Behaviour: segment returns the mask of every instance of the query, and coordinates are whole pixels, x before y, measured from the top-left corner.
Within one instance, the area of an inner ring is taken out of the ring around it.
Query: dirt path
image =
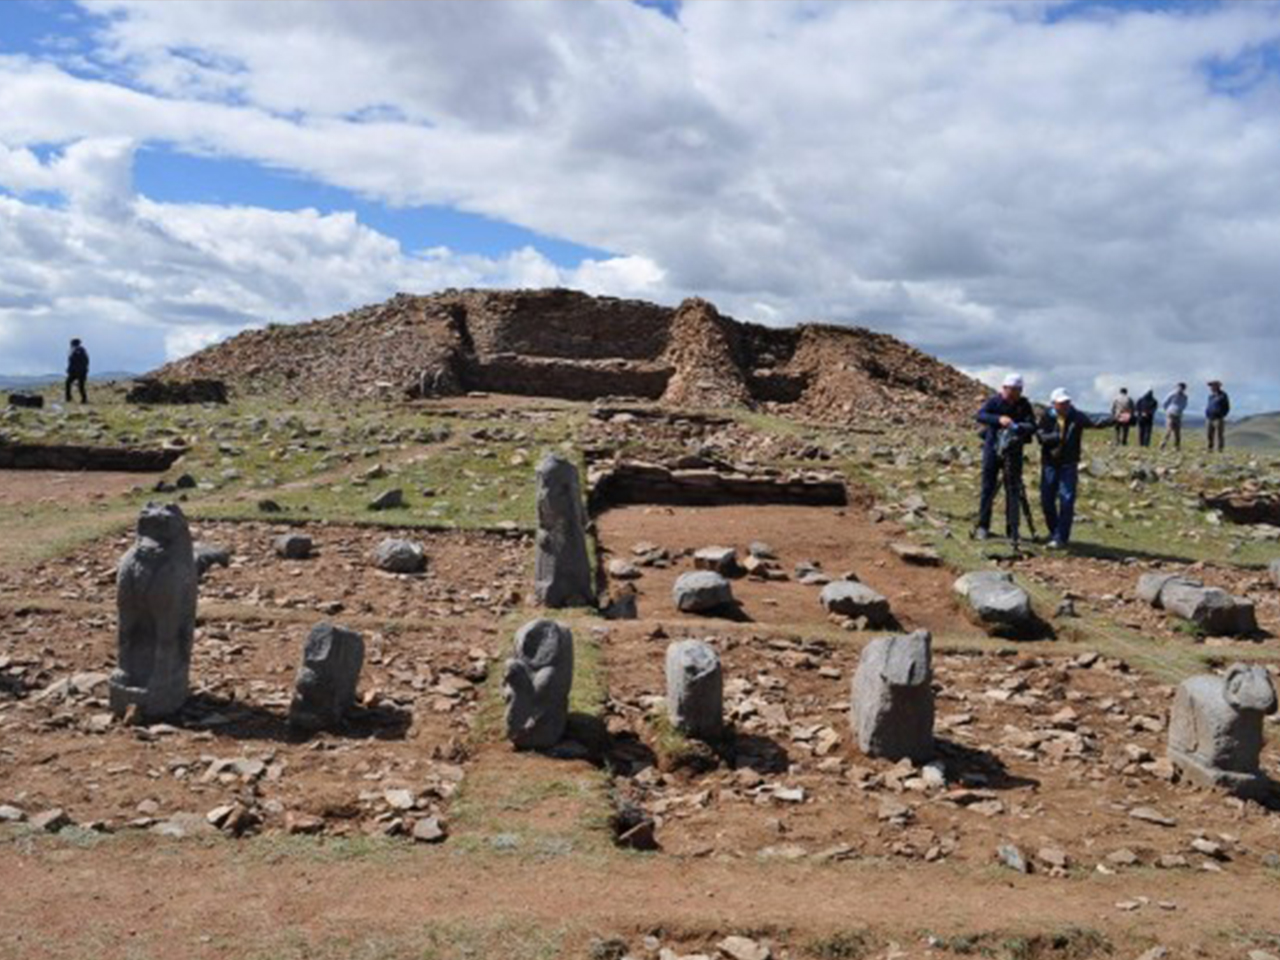
[[[609,855],[594,859],[493,855],[459,856],[447,847],[347,856],[310,841],[266,850],[224,841],[157,843],[151,838],[80,849],[59,842],[0,846],[0,953],[10,959],[185,956],[195,958],[420,956],[435,937],[461,938],[508,927],[519,932],[519,941],[500,953],[443,951],[425,956],[583,956],[590,937],[620,935],[637,945],[643,932],[658,931],[668,942],[696,944],[733,931],[763,932],[798,945],[833,931],[869,928],[880,942],[897,941],[906,957],[928,955],[923,939],[929,934],[954,937],[988,931],[1044,933],[1074,925],[1103,931],[1123,957],[1160,942],[1181,956],[1242,956],[1239,936],[1274,926],[1275,878],[1231,873],[1215,877],[1161,872],[1105,877],[1095,874],[1057,880],[986,870],[959,875],[949,868],[873,864],[795,865],[675,860],[658,857]],[[542,937],[559,945],[559,952],[541,953],[528,949]]]

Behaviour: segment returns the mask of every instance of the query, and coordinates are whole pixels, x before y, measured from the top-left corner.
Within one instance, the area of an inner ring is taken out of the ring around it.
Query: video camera
[[[1033,425],[1015,422],[998,430],[995,448],[997,455],[1001,457],[1013,452],[1029,442],[1034,434]]]

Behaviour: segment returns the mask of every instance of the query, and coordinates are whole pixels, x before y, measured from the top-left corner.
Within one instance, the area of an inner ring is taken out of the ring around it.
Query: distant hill
[[[56,384],[62,384],[64,380],[64,374],[49,373],[37,375],[14,375],[0,374],[0,390],[39,390],[45,387]],[[93,374],[89,377],[89,381],[126,380],[134,378],[138,374],[122,371],[110,371],[98,374]]]
[[[1228,424],[1227,441],[1229,445],[1250,449],[1267,450],[1280,450],[1280,410],[1246,417]]]

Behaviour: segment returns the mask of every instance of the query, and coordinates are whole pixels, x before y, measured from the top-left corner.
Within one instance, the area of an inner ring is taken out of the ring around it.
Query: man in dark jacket
[[[1075,408],[1067,391],[1059,387],[1051,394],[1051,405],[1041,418],[1037,432],[1041,445],[1041,502],[1049,537],[1048,548],[1061,548],[1069,542],[1074,516],[1083,433],[1087,429],[1103,428],[1114,425],[1115,417],[1092,418]]]
[[[1135,411],[1138,429],[1140,447],[1150,447],[1154,428],[1155,415],[1159,407],[1159,403],[1153,390],[1149,390],[1138,398],[1135,403]]]
[[[70,343],[71,348],[68,356],[67,373],[65,384],[65,399],[68,404],[72,401],[72,385],[78,386],[81,402],[87,404],[86,381],[89,370],[89,355],[79,339],[72,339]]]
[[[1222,387],[1221,381],[1214,380],[1207,382],[1211,392],[1208,397],[1205,411],[1208,445],[1209,452],[1215,451],[1215,438],[1217,451],[1221,452],[1224,448],[1225,434],[1225,421],[1230,411],[1230,402],[1229,397]]]
[[[1017,374],[1011,374],[1004,379],[1000,392],[987,399],[977,414],[975,419],[984,426],[981,435],[983,439],[982,476],[978,522],[974,534],[975,539],[984,540],[989,537],[994,500],[998,489],[1002,460],[997,451],[997,442],[1002,430],[1012,428],[1025,434],[1028,439],[1034,431],[1035,415],[1030,403],[1023,395],[1023,378]],[[1005,480],[1016,490],[1021,480],[1023,461],[1022,443],[1014,443],[1004,459],[1012,471],[1012,475]],[[1013,503],[1006,503],[1006,534],[1016,541],[1018,533],[1019,505],[1015,497]]]

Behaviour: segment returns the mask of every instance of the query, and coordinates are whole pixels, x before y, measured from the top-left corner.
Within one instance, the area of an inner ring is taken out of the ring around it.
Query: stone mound
[[[396,294],[391,300],[323,320],[251,330],[155,371],[151,376],[165,380],[219,379],[241,395],[282,394],[289,399],[451,396],[476,391],[587,400],[614,397],[641,398],[683,408],[756,408],[809,420],[956,423],[969,421],[985,390],[976,380],[892,337],[863,329],[821,325],[775,328],[735,321],[697,297],[673,309],[641,301],[592,296],[567,289],[537,290],[451,290],[429,295]]]

